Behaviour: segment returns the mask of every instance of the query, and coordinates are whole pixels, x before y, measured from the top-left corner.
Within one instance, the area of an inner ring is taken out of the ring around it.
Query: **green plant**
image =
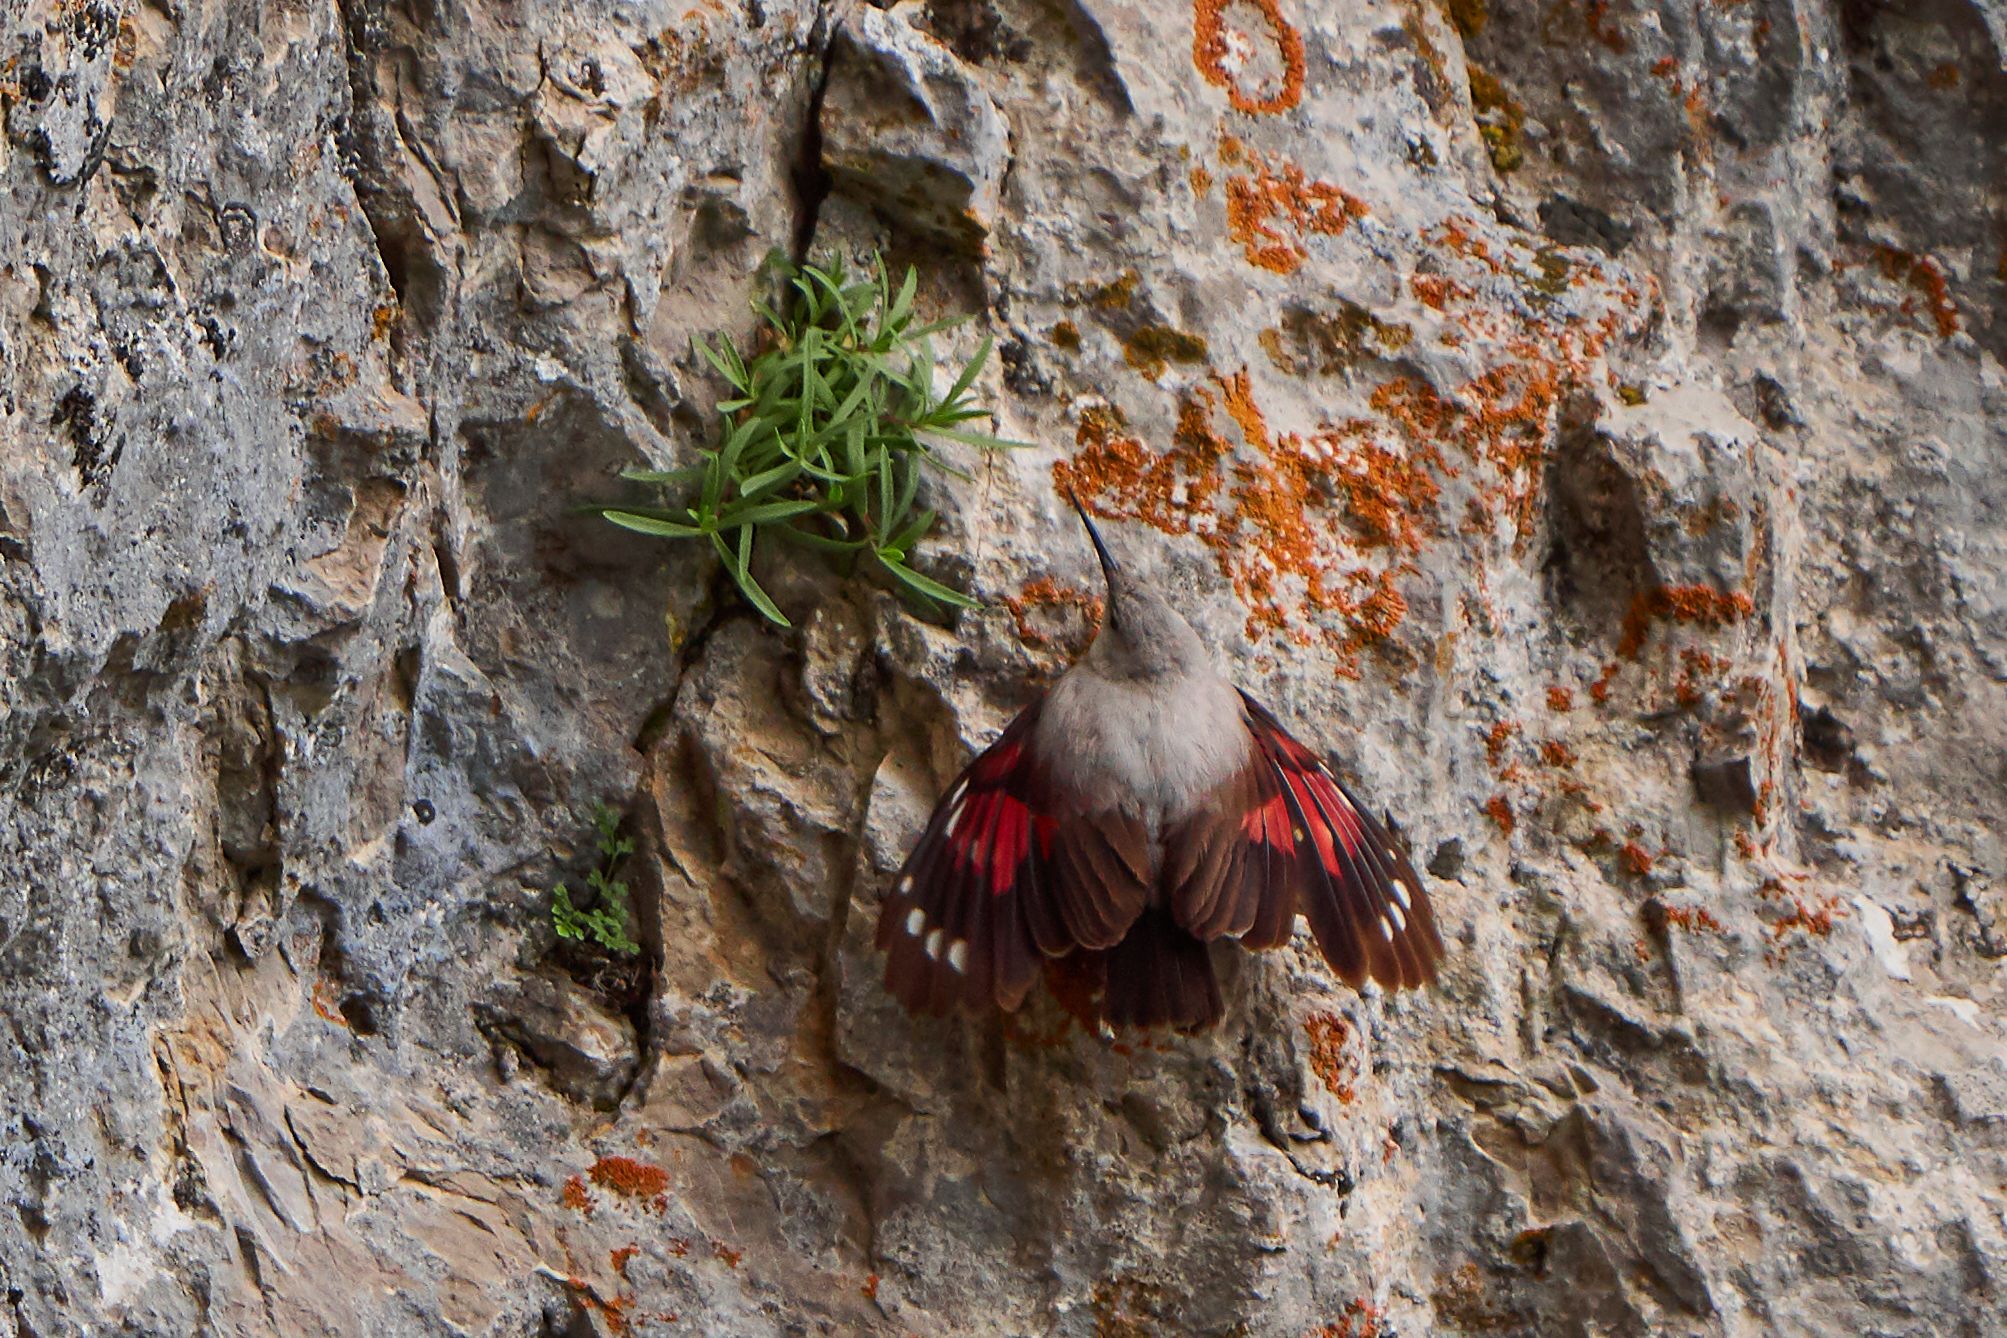
[[[588,873],[588,884],[597,897],[592,910],[580,911],[573,904],[567,888],[562,882],[553,888],[552,917],[554,929],[561,938],[582,942],[589,936],[609,952],[630,956],[640,952],[640,945],[628,932],[630,916],[627,885],[613,877],[620,863],[634,851],[633,840],[619,836],[620,815],[603,803],[595,804],[593,821],[598,834],[597,847],[601,857],[600,865]]]
[[[951,320],[916,326],[913,306],[918,274],[910,267],[895,293],[881,258],[873,258],[874,275],[848,283],[840,258],[826,268],[793,265],[777,253],[768,260],[786,279],[790,293],[781,310],[756,299],[752,307],[765,323],[746,354],[725,339],[714,349],[699,339],[695,347],[730,384],[736,395],[720,404],[720,442],[696,466],[670,471],[627,470],[623,477],[646,483],[697,488],[694,502],[679,509],[597,507],[608,520],[635,531],[672,538],[708,538],[753,606],[778,625],[789,623],[750,573],[757,535],[767,534],[825,552],[848,564],[867,552],[918,598],[972,608],[976,601],[911,569],[907,558],[936,519],[933,511],[911,512],[922,464],[968,479],[936,457],[926,438],[943,438],[988,449],[1016,444],[957,428],[988,413],[976,407],[969,390],[989,355],[992,341],[986,337],[945,396],[935,396],[931,336],[962,323]]]

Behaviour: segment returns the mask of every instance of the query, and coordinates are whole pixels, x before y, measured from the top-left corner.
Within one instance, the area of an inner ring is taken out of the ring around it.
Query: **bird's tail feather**
[[[1106,951],[1102,1015],[1112,1024],[1142,1027],[1169,1026],[1185,1031],[1199,1031],[1217,1022],[1223,1011],[1222,998],[1206,945],[1179,927],[1165,909],[1148,908],[1139,916],[1120,943]]]

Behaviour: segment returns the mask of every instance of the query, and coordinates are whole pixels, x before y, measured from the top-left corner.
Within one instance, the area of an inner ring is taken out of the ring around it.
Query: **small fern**
[[[594,824],[598,834],[597,845],[601,858],[600,865],[588,873],[588,884],[596,899],[592,909],[581,911],[575,907],[563,882],[553,888],[552,925],[560,938],[580,942],[590,937],[609,952],[626,956],[638,954],[641,946],[629,933],[630,911],[627,885],[613,877],[622,861],[635,850],[632,840],[618,836],[620,816],[605,803],[595,804]]]
[[[986,449],[1020,445],[960,429],[967,420],[987,416],[969,393],[992,348],[987,336],[944,396],[936,398],[931,336],[961,324],[959,319],[915,325],[916,271],[910,268],[895,292],[881,258],[874,258],[874,274],[850,283],[840,258],[825,268],[793,265],[777,253],[767,261],[785,277],[793,293],[780,311],[757,299],[752,308],[766,322],[749,357],[727,340],[694,345],[736,393],[720,404],[720,443],[692,467],[671,471],[627,470],[623,476],[639,482],[696,489],[695,499],[681,508],[589,507],[627,529],[662,537],[708,539],[749,601],[771,622],[790,624],[750,572],[757,536],[768,535],[824,552],[847,564],[868,553],[918,599],[973,608],[976,601],[912,569],[907,559],[935,522],[934,511],[912,512],[921,464],[967,479],[933,455],[927,438],[947,439]]]

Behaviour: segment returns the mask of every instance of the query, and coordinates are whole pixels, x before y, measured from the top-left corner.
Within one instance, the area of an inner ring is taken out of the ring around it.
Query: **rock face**
[[[2003,1334],[2007,1320],[2007,393],[2007,11],[1998,0],[1650,4],[1640,0],[935,0],[935,4],[31,0],[8,19],[0,244],[0,1222],[1,1334],[1614,1334]],[[1307,939],[1257,959],[1226,948],[1228,1019],[1202,1037],[1086,1035],[1043,988],[1015,1017],[912,1022],[883,996],[871,943],[878,898],[942,783],[1085,641],[1095,568],[1053,485],[1093,498],[1119,556],[1172,588],[1235,675],[1395,816],[1429,880],[1453,952],[1439,990],[1388,999],[1335,986]],[[809,560],[779,559],[766,581],[796,625],[780,634],[739,604],[708,551],[622,533],[571,508],[630,494],[622,465],[689,461],[719,394],[690,340],[745,333],[769,247],[918,264],[929,313],[973,316],[941,352],[999,341],[981,385],[1020,452],[952,455],[975,482],[932,481],[943,523],[914,561],[987,602],[949,623]],[[643,963],[582,965],[552,935],[550,888],[583,885],[596,801],[624,813]]]

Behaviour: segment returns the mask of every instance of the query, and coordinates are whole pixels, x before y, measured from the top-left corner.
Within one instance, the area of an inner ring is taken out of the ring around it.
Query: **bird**
[[[1209,945],[1227,938],[1252,951],[1289,943],[1300,911],[1332,972],[1357,991],[1369,978],[1387,990],[1420,988],[1434,982],[1445,951],[1423,883],[1386,829],[1270,711],[1226,677],[1201,639],[1162,591],[1116,563],[1078,496],[1068,493],[1097,555],[1107,588],[1104,622],[1084,653],[963,770],[943,794],[882,902],[875,943],[886,955],[885,988],[912,1015],[1016,1011],[1046,963],[1069,959],[1101,1025],[1203,1032],[1223,1017],[1224,1004]]]

